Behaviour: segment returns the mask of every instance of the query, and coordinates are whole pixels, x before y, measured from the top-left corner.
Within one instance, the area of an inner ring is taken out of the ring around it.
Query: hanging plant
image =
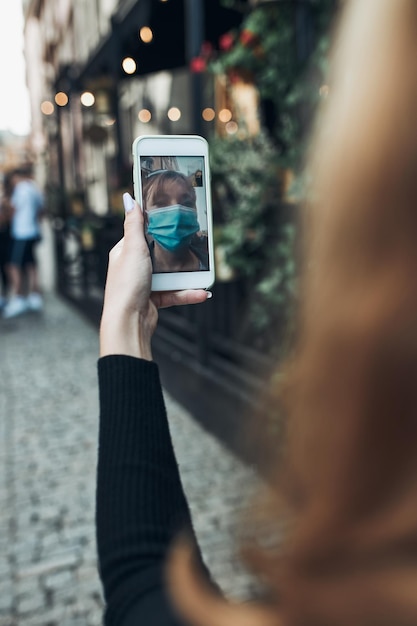
[[[234,275],[245,279],[248,290],[248,299],[242,318],[243,338],[263,349],[269,349],[265,340],[272,325],[276,325],[277,312],[282,323],[286,323],[289,315],[288,305],[294,292],[296,269],[293,259],[293,245],[295,234],[293,220],[295,207],[281,202],[284,178],[275,147],[265,132],[260,132],[257,136],[244,140],[235,135],[225,138],[213,138],[210,145],[214,216],[217,227],[215,240]]]
[[[302,189],[301,171],[309,122],[316,105],[321,97],[326,97],[328,89],[321,88],[325,80],[329,42],[327,32],[334,9],[334,0],[312,0],[310,4],[312,21],[316,35],[314,48],[307,60],[299,60],[296,45],[294,3],[284,1],[264,4],[246,14],[239,29],[223,33],[220,37],[216,49],[206,50],[204,58],[209,71],[226,77],[230,87],[245,78],[253,80],[259,92],[261,101],[273,109],[272,123],[257,136],[250,137],[238,134],[230,137],[216,137],[211,140],[211,162],[217,223],[223,223],[217,235],[229,265],[249,282],[251,297],[247,307],[248,326],[253,341],[267,351],[269,343],[268,338],[278,322],[285,326],[292,315],[290,305],[294,297],[297,274],[293,250],[295,237],[296,189]],[[294,181],[289,191],[285,181],[290,178]],[[229,0],[228,5],[237,4]]]
[[[221,75],[226,75],[231,83],[244,73],[251,75],[260,95],[261,100],[274,112],[270,115],[269,130],[279,152],[282,166],[299,170],[304,150],[304,141],[310,118],[321,96],[320,89],[327,68],[326,61],[329,44],[327,33],[334,10],[334,0],[311,0],[310,5],[312,30],[315,34],[313,47],[308,59],[300,59],[297,51],[296,40],[296,3],[284,1],[265,3],[251,10],[247,9],[240,28],[223,33],[219,38],[216,49],[212,48],[208,54],[203,55],[209,71]],[[224,0],[225,6],[242,9],[242,3],[231,0]]]

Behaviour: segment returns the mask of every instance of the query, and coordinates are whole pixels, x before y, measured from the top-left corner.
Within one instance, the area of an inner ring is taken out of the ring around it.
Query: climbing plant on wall
[[[317,103],[329,94],[326,79],[329,28],[335,12],[335,0],[313,0],[302,2],[280,0],[260,3],[254,9],[239,0],[224,0],[225,5],[243,10],[244,14],[240,28],[222,34],[215,50],[209,47],[203,50],[204,66],[216,75],[224,76],[229,85],[242,78],[252,80],[259,93],[262,130],[258,137],[249,137],[242,129],[234,135],[213,138],[212,147],[213,188],[223,207],[224,224],[220,235],[229,263],[242,276],[246,276],[252,284],[251,316],[253,332],[264,333],[278,319],[282,322],[295,287],[296,268],[293,255],[297,209],[296,188],[299,184],[309,127]],[[291,178],[294,183],[289,189],[287,181]]]
[[[282,163],[296,170],[300,167],[303,153],[303,143],[314,106],[327,91],[320,90],[326,73],[327,55],[329,44],[329,27],[335,8],[335,0],[312,0],[305,2],[278,0],[274,2],[265,2],[253,9],[248,9],[239,28],[225,33],[219,38],[217,51],[210,60],[209,67],[215,74],[225,74],[232,83],[241,72],[251,76],[258,89],[263,107],[264,121],[274,141]],[[242,6],[241,2],[234,0],[223,0],[226,5]]]

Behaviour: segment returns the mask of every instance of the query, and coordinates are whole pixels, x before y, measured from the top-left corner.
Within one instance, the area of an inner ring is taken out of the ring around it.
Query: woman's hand
[[[124,227],[124,238],[110,251],[109,262],[100,332],[100,355],[121,354],[152,360],[151,339],[157,324],[158,315],[157,308],[204,302],[212,294],[203,290],[187,290],[175,292],[151,292],[152,265],[148,247],[144,234],[144,221],[141,209],[128,193],[123,196],[126,213]]]

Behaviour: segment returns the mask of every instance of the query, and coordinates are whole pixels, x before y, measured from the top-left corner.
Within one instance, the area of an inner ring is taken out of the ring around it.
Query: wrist
[[[100,327],[100,357],[118,354],[119,355],[125,355],[152,361],[151,338],[152,334],[140,325],[138,313],[130,316],[123,320],[116,321],[111,317],[107,317],[103,314]]]

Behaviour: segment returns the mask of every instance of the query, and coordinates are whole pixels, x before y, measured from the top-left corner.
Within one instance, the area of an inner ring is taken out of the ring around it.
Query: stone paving
[[[98,402],[97,398],[96,367],[99,333],[75,311],[52,294],[48,294],[43,314],[28,314],[12,320],[0,320],[0,626],[95,626],[102,623],[103,598],[96,568],[94,516]],[[236,561],[234,541],[243,495],[254,479],[251,470],[244,466],[210,435],[201,429],[187,412],[166,394],[167,407],[184,486],[189,498],[197,535],[207,563],[215,578],[226,593],[243,599],[251,593],[252,585],[250,578]]]

